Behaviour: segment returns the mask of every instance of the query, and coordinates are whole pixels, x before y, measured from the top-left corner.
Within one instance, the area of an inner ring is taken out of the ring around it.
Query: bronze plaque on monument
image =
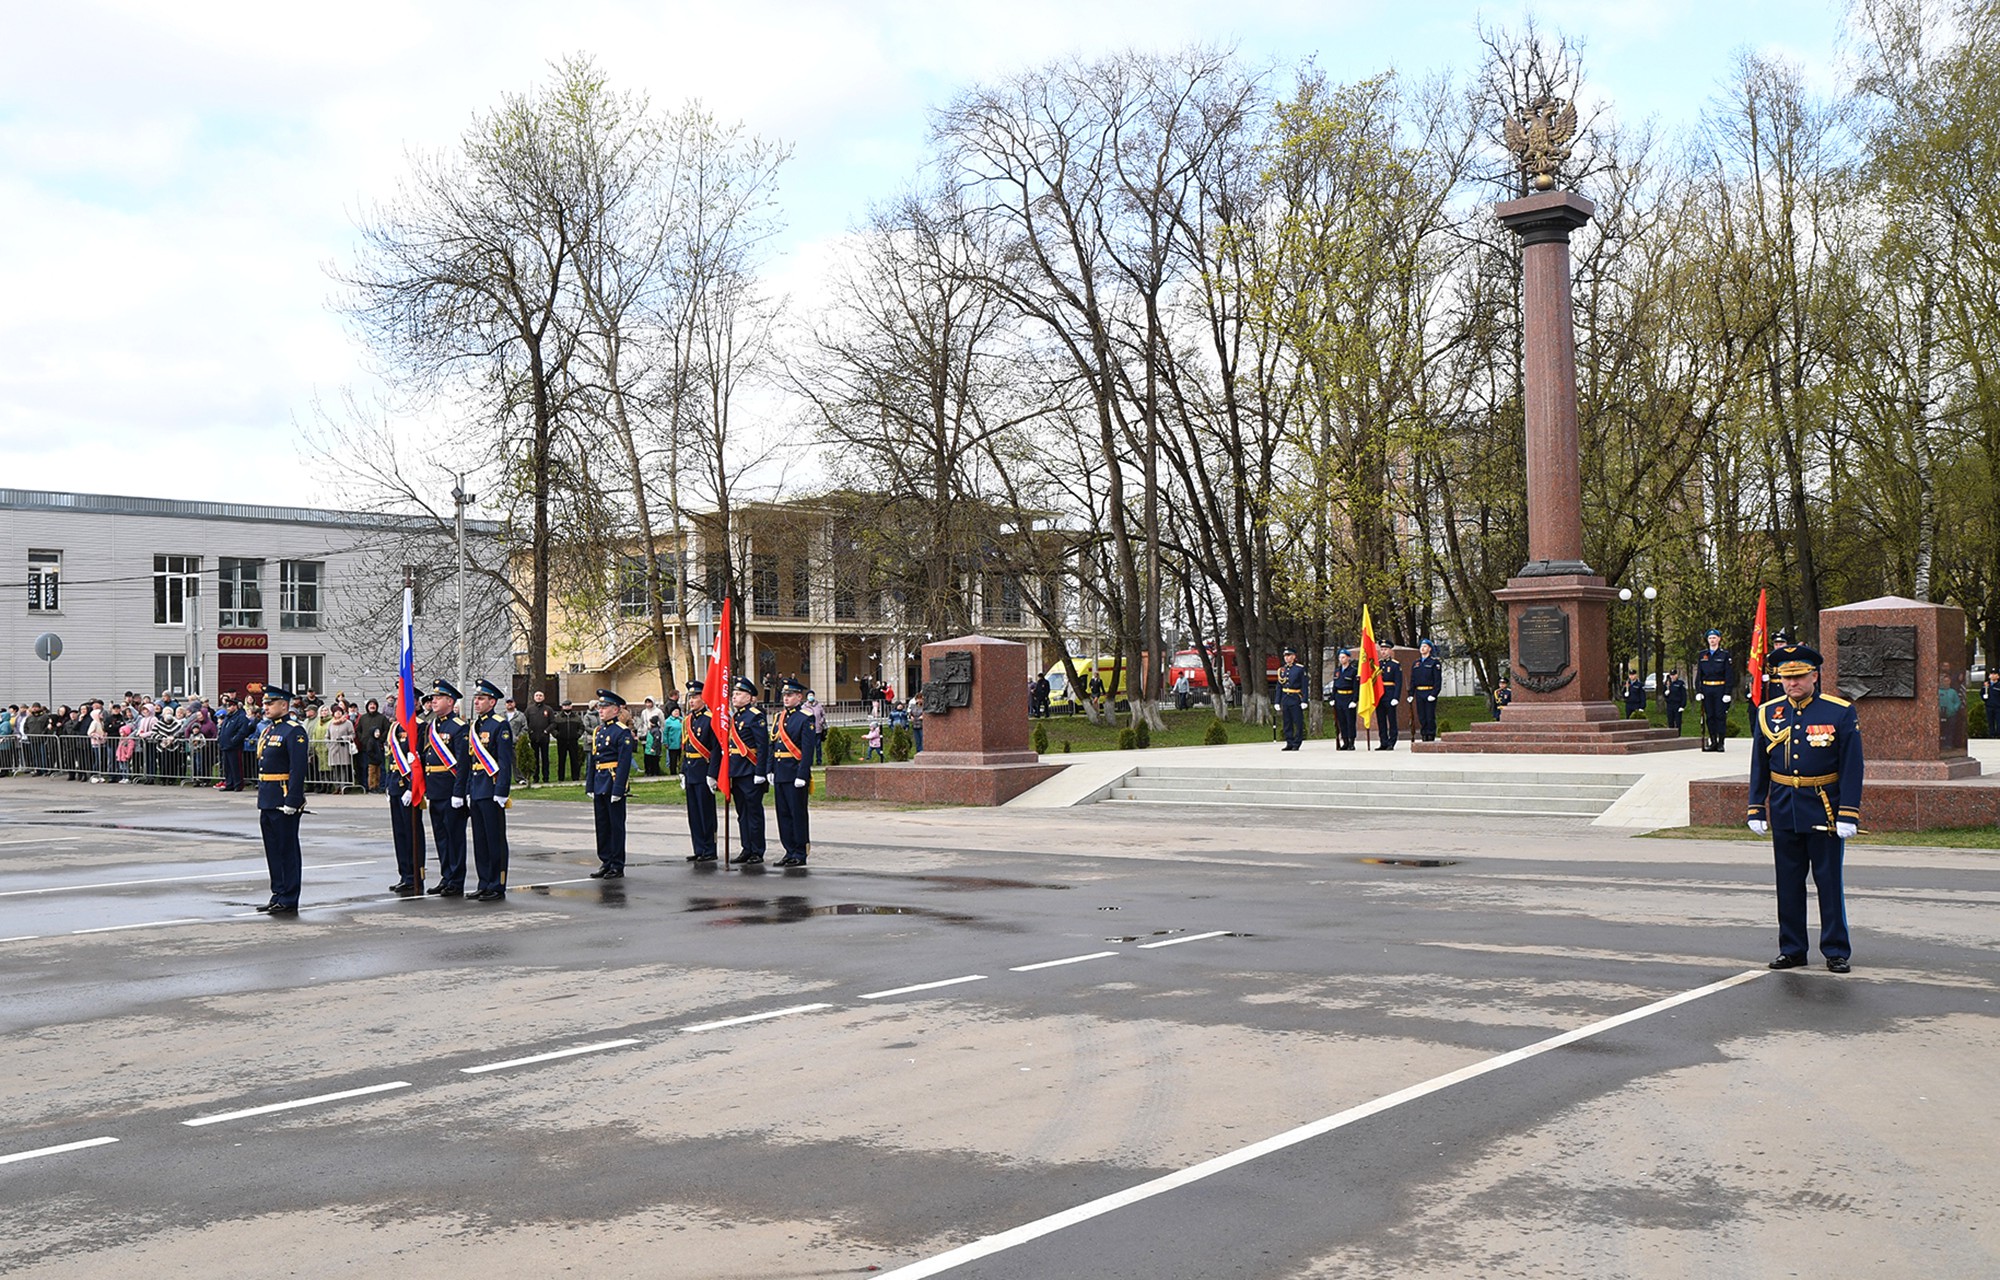
[[[1526,675],[1545,677],[1557,675],[1570,664],[1570,631],[1568,614],[1558,607],[1542,606],[1522,610],[1517,622],[1517,663]]]
[[[954,708],[966,708],[972,705],[971,693],[974,674],[974,654],[965,650],[948,650],[941,656],[930,659],[930,679],[921,690],[926,714],[944,715]]]
[[[1841,694],[1848,698],[1910,698],[1916,696],[1917,628],[1913,626],[1863,625],[1837,629],[1838,660],[1837,677]]]

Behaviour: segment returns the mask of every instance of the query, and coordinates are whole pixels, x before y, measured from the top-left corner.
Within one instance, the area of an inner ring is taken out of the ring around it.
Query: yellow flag
[[[1360,685],[1358,710],[1361,724],[1373,729],[1376,708],[1382,694],[1382,681],[1379,665],[1379,655],[1368,607],[1364,603],[1361,624],[1361,649],[1358,674]]]

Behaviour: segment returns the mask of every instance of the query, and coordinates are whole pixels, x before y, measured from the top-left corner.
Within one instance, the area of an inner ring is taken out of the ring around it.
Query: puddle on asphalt
[[[612,907],[624,907],[628,904],[623,886],[612,884],[595,884],[587,887],[531,885],[510,889],[510,894],[531,893],[546,897],[561,897],[587,900]]]
[[[784,924],[831,916],[890,915],[919,917],[953,924],[977,923],[978,917],[969,914],[906,906],[848,903],[815,906],[809,898],[788,895],[770,898],[752,897],[691,897],[685,910],[690,913],[739,912],[704,922],[716,925]]]
[[[1359,862],[1365,864],[1403,867],[1432,868],[1458,865],[1460,860],[1452,859],[1389,858],[1368,856],[1359,858]]]
[[[997,877],[958,875],[939,873],[907,874],[887,873],[849,872],[844,874],[899,881],[923,883],[937,890],[964,890],[968,891],[1014,889],[1069,890],[1072,885],[1057,883],[1044,883]]]

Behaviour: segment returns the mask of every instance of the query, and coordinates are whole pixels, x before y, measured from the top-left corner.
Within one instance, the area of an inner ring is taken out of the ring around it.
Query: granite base
[[[1863,831],[1912,831],[1943,828],[1979,828],[2000,825],[2000,778],[1984,777],[1959,781],[1878,780],[1871,776],[1864,787],[1861,806]],[[1748,781],[1743,779],[1702,779],[1689,782],[1690,822],[1698,826],[1739,826],[1745,822],[1748,804]]]
[[[828,769],[825,776],[829,798],[919,804],[952,804],[990,807],[1001,805],[1068,768],[1063,764],[1024,763],[992,765],[963,765],[912,763],[840,766]]]

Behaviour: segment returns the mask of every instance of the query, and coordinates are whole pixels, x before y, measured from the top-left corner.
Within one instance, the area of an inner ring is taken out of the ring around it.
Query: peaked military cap
[[[496,685],[486,679],[481,679],[476,682],[475,690],[476,694],[482,694],[500,700],[506,696]]]
[[[293,696],[288,690],[275,686],[267,685],[262,693],[265,700],[280,700],[291,701]]]
[[[599,702],[605,704],[622,707],[626,705],[626,700],[613,690],[605,689],[599,689],[596,695]]]
[[[1719,628],[1711,627],[1704,634],[1704,638],[1710,637],[1721,638],[1723,634]]]
[[[1425,646],[1436,647],[1434,641],[1428,637],[1419,638],[1418,644],[1420,648]]]
[[[684,688],[687,693],[699,695],[703,693],[704,689],[704,684],[702,680],[696,679],[690,679],[685,684]]]
[[[732,691],[741,691],[756,696],[759,691],[757,685],[746,676],[738,676],[732,684]]]
[[[1283,655],[1288,656],[1296,656],[1297,649],[1287,644],[1282,651]]]
[[[461,692],[449,682],[443,679],[438,679],[434,684],[432,692],[434,696],[439,695],[446,696],[458,701],[462,696]]]
[[[807,692],[807,688],[796,678],[788,677],[783,684],[783,693],[798,693],[803,694]]]
[[[1774,649],[1769,656],[1775,674],[1781,677],[1795,677],[1809,675],[1821,668],[1823,657],[1813,646],[1803,644],[1790,644]]]

